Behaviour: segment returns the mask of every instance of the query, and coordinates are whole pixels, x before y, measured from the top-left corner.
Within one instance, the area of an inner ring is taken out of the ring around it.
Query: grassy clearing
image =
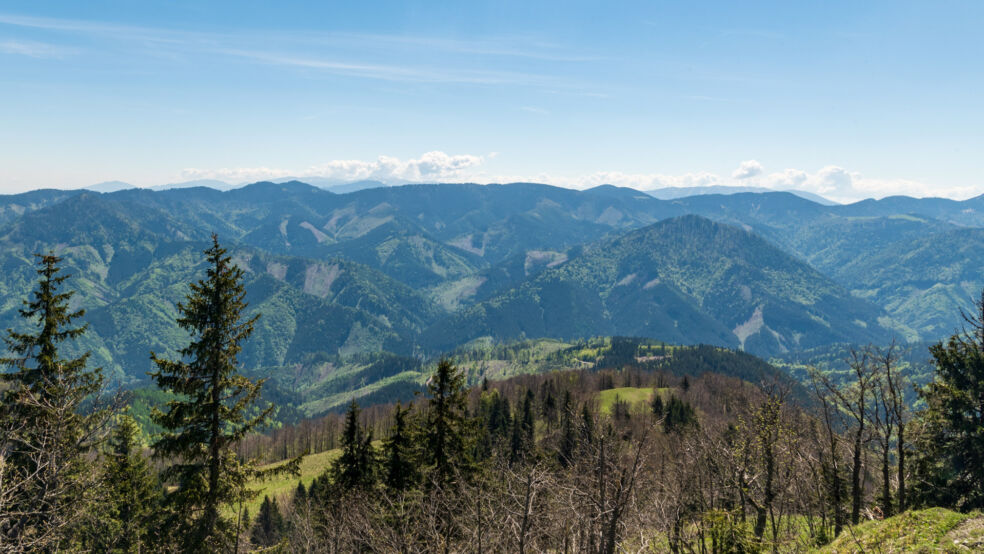
[[[309,455],[304,457],[300,465],[300,476],[288,475],[277,475],[265,481],[258,483],[256,488],[260,492],[255,499],[245,505],[253,517],[258,513],[259,507],[265,495],[273,498],[283,496],[290,496],[296,488],[299,480],[308,488],[315,478],[322,474],[340,454],[340,448],[327,451]],[[261,467],[267,469],[279,466],[286,462],[278,462]]]
[[[638,387],[622,387],[620,388],[610,389],[599,392],[598,396],[599,400],[599,408],[602,413],[609,414],[617,398],[618,399],[629,404],[632,411],[636,411],[647,408],[653,396],[654,388],[650,387],[636,388]]]
[[[979,513],[963,514],[940,508],[910,511],[881,521],[865,522],[852,530],[847,529],[834,542],[819,551],[824,554],[866,552],[892,553],[977,552],[984,551],[984,517]]]

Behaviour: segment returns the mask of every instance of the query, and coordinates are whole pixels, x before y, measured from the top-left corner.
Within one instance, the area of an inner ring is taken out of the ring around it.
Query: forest
[[[412,402],[360,406],[353,398],[344,413],[275,426],[276,405],[261,395],[265,379],[248,376],[237,359],[262,314],[248,315],[242,271],[213,235],[204,277],[192,283],[175,322],[191,337],[175,356],[149,352],[154,368],[149,377],[167,400],[149,414],[158,432],[147,433],[129,412],[127,390],[111,390],[86,353],[68,354],[87,329],[84,310],[72,308],[72,295],[55,254],[37,255],[37,285],[19,313],[28,325],[7,332],[0,414],[0,546],[1,552],[714,552],[862,552],[882,539],[864,534],[871,524],[912,517],[897,535],[912,536],[904,548],[980,548],[984,543],[979,512],[984,505],[984,298],[966,318],[966,330],[930,347],[934,371],[928,384],[916,386],[902,366],[901,345],[854,347],[838,372],[811,370],[803,382],[795,382],[752,356],[709,347],[686,348],[669,364],[666,344],[624,337],[612,339],[604,356],[588,370],[561,369],[470,384],[461,365],[478,359],[443,357]],[[953,541],[947,533],[969,522],[978,530]],[[419,369],[419,364],[383,359],[398,369]],[[318,457],[326,463],[312,470],[304,461]],[[270,482],[288,483],[271,495]],[[942,522],[933,536],[933,515]]]

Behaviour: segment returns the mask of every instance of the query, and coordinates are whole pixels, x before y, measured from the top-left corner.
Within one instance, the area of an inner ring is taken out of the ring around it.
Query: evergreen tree
[[[583,441],[588,444],[593,444],[595,439],[594,418],[587,403],[584,403],[582,407],[582,412],[581,417],[582,421],[581,426],[581,433]]]
[[[440,483],[450,483],[458,472],[468,473],[472,469],[471,447],[471,423],[467,415],[467,400],[464,373],[447,359],[442,359],[428,384],[429,398],[423,433],[424,461],[432,472],[435,480]]]
[[[87,546],[90,550],[105,552],[139,552],[147,550],[153,538],[153,524],[160,505],[162,490],[155,474],[141,451],[138,426],[133,418],[125,413],[119,416],[105,456],[103,469],[107,500],[101,505],[96,528],[89,534],[91,538]]]
[[[363,428],[359,420],[360,410],[356,401],[352,400],[346,414],[346,419],[342,435],[341,454],[332,464],[331,471],[335,485],[345,490],[371,488],[376,478],[376,458],[372,443],[372,432]]]
[[[253,381],[240,373],[237,358],[243,343],[252,333],[257,316],[243,321],[245,289],[242,284],[243,271],[234,265],[213,234],[212,246],[205,251],[208,265],[206,278],[193,284],[185,302],[178,305],[180,316],[176,323],[191,335],[191,342],[180,351],[180,360],[169,360],[150,353],[158,369],[150,375],[159,387],[176,395],[164,411],[154,410],[153,420],[165,430],[153,446],[156,458],[176,461],[164,471],[164,478],[177,487],[167,497],[172,535],[178,538],[184,551],[210,552],[223,550],[234,541],[235,525],[221,513],[222,506],[233,504],[251,496],[246,484],[257,474],[254,464],[237,459],[233,446],[269,420],[273,405],[253,413],[264,380]]]
[[[97,394],[102,386],[101,369],[86,370],[88,352],[74,358],[65,358],[61,350],[84,334],[88,325],[72,326],[85,310],[70,311],[69,302],[75,291],[58,292],[69,275],[59,275],[61,258],[50,253],[38,256],[39,285],[19,313],[35,329],[23,332],[8,330],[5,342],[11,357],[0,359],[0,364],[14,370],[0,375],[0,381],[7,386],[0,405],[0,450],[5,484],[14,487],[6,503],[0,507],[0,543],[13,549],[23,547],[38,551],[55,550],[69,539],[96,488],[92,486],[96,471],[87,455],[97,443],[97,433],[108,416],[106,410],[81,410],[82,403]]]
[[[657,390],[654,394],[653,399],[651,403],[651,409],[653,414],[656,419],[661,419],[664,415],[664,404],[661,396]]]
[[[510,463],[515,463],[520,460],[524,459],[532,452],[534,444],[535,418],[533,404],[533,393],[528,388],[522,406],[521,411],[517,413],[513,423],[513,430],[511,442],[511,450]]]
[[[284,519],[277,504],[276,499],[270,499],[269,496],[264,496],[257,518],[251,529],[250,540],[253,545],[260,547],[268,547],[276,545],[280,542],[285,526]]]
[[[916,464],[919,475],[917,490],[925,502],[947,504],[962,510],[984,509],[984,410],[984,291],[977,304],[975,314],[965,317],[971,328],[961,334],[953,335],[946,344],[940,342],[930,348],[936,368],[934,379],[921,393],[927,407],[923,416],[926,437],[920,442],[920,458]]]
[[[692,406],[687,402],[671,396],[666,405],[665,416],[663,420],[664,431],[668,433],[681,431],[691,425],[696,423],[696,414]]]
[[[307,502],[308,492],[305,487],[302,481],[298,481],[298,484],[295,490],[295,492],[292,498],[292,506],[295,511],[304,506]]]
[[[393,427],[390,435],[384,443],[384,463],[385,485],[392,491],[404,491],[412,487],[417,481],[417,470],[413,454],[413,443],[407,420],[409,409],[405,409],[398,403],[394,410],[393,417]]]
[[[559,461],[564,468],[569,467],[574,462],[578,439],[577,428],[570,392],[568,389],[565,393],[562,409],[561,438],[559,453]]]

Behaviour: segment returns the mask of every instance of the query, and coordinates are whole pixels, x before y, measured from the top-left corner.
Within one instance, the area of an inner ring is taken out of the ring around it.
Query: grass
[[[340,448],[304,456],[300,465],[300,476],[285,474],[277,475],[267,480],[257,483],[256,489],[260,492],[253,500],[246,504],[251,516],[256,516],[264,496],[269,496],[273,498],[291,495],[296,488],[298,481],[302,482],[306,488],[310,486],[314,479],[323,473],[340,454]],[[282,461],[262,466],[262,469],[268,469],[282,465],[286,462]]]
[[[632,411],[647,407],[653,396],[654,388],[650,387],[639,388],[635,387],[622,387],[602,391],[598,393],[600,411],[606,414],[610,413],[617,398],[618,399],[629,404]]]
[[[984,517],[979,513],[963,514],[941,508],[909,511],[881,521],[868,521],[852,529],[847,529],[832,543],[821,549],[820,553],[829,554],[862,552],[897,553],[907,552],[921,553],[944,552],[981,552],[984,548]]]

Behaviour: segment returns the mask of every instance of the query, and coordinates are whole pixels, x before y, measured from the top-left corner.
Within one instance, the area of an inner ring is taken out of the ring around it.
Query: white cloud
[[[190,168],[183,170],[181,177],[186,180],[205,179],[216,179],[234,183],[293,177],[316,177],[344,182],[364,180],[377,180],[389,184],[413,182],[441,182],[466,180],[468,171],[484,163],[484,156],[467,154],[451,155],[438,151],[426,152],[417,159],[404,160],[388,156],[379,156],[375,161],[351,160],[334,160],[299,170],[266,167],[206,169]]]
[[[823,167],[813,172],[792,168],[766,174],[764,167],[755,160],[744,161],[729,178],[705,170],[674,175],[661,173],[631,173],[616,171],[601,171],[582,175],[564,176],[550,173],[524,174],[493,173],[486,170],[486,164],[499,156],[495,152],[484,155],[464,154],[451,155],[440,151],[431,151],[411,160],[381,155],[375,160],[334,160],[301,169],[258,167],[249,168],[185,169],[181,176],[183,180],[214,179],[237,183],[293,177],[301,179],[314,178],[340,183],[362,180],[376,180],[390,185],[419,182],[469,182],[486,183],[535,182],[576,189],[585,189],[605,184],[647,190],[670,187],[749,186],[778,190],[801,190],[816,193],[835,201],[844,202],[902,194],[916,197],[939,196],[954,198],[967,198],[981,192],[971,187],[942,187],[912,180],[869,178],[858,172],[832,165]]]
[[[736,170],[732,174],[732,178],[739,180],[755,177],[763,173],[764,169],[762,165],[757,160],[747,160],[741,162]]]
[[[836,201],[851,202],[866,198],[880,198],[893,195],[904,195],[916,197],[925,197],[936,196],[954,198],[968,198],[981,192],[973,187],[941,186],[907,179],[889,178],[870,178],[856,171],[852,171],[838,166],[830,165],[811,173],[796,169],[789,169],[764,176],[755,182],[761,186],[777,189],[797,189],[816,193]]]

